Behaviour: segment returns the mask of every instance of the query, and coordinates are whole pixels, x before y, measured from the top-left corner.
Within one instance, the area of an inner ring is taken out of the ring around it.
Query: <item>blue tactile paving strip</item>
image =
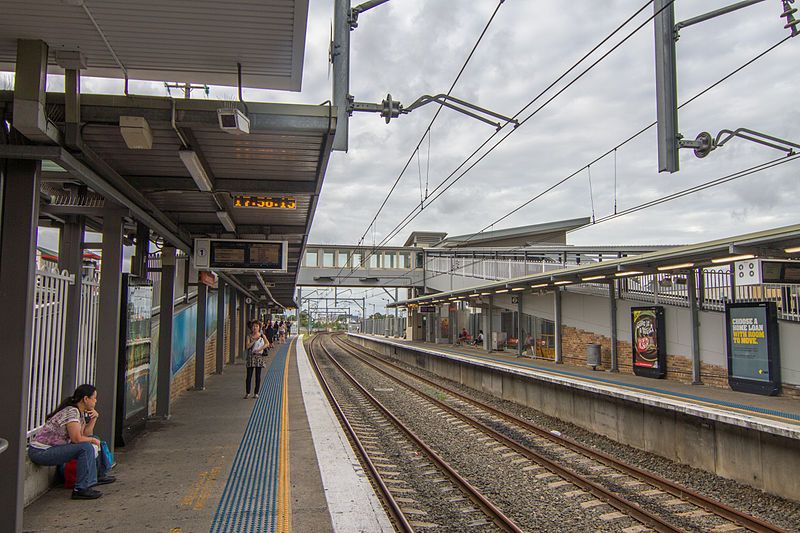
[[[224,532],[277,532],[278,497],[279,493],[281,421],[284,379],[289,342],[278,349],[262,382],[260,396],[256,401],[238,449],[222,496],[210,529],[211,533]]]

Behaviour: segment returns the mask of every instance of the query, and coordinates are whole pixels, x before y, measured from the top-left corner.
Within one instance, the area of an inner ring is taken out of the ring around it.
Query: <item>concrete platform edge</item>
[[[325,396],[310,365],[302,340],[297,341],[297,361],[303,397],[317,455],[317,459],[334,530],[338,532],[392,532],[394,529],[352,449],[349,442]]]

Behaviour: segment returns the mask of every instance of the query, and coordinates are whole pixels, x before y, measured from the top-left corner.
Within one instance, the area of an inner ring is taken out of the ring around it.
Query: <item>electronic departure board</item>
[[[272,197],[248,195],[234,195],[233,207],[238,208],[274,209],[296,209],[296,202],[295,198],[289,197]]]
[[[195,239],[195,268],[202,269],[224,271],[255,271],[287,272],[287,255],[288,241],[280,241],[246,240],[235,239]]]

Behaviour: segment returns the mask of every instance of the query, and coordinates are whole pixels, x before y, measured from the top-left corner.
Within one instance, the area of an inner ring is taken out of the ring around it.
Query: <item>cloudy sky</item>
[[[332,156],[311,234],[311,243],[357,243],[364,233],[368,244],[384,240],[403,219],[423,202],[427,207],[388,243],[401,244],[412,230],[438,230],[452,235],[478,232],[564,178],[580,170],[573,178],[498,223],[495,229],[587,216],[600,219],[619,211],[782,157],[779,151],[737,139],[700,160],[689,150],[681,150],[681,170],[675,174],[658,173],[654,127],[586,170],[586,165],[655,120],[655,93],[653,25],[648,23],[615,51],[516,130],[437,199],[434,192],[461,165],[474,150],[493,135],[489,148],[507,133],[445,108],[438,116],[418,155],[413,152],[437,108],[433,103],[386,124],[377,114],[357,114],[350,119],[350,151]],[[511,0],[504,2],[451,94],[507,116],[514,116],[605,36],[644,5],[644,0],[607,1]],[[389,93],[406,106],[423,94],[446,93],[498,3],[494,0],[446,1],[393,0],[361,15],[358,28],[351,34],[351,92],[357,101],[379,102]],[[795,223],[800,161],[793,161],[710,189],[573,232],[567,238],[572,244],[684,244]],[[679,111],[680,132],[689,140],[700,132],[745,127],[800,143],[797,61],[800,39],[793,38]],[[679,102],[684,102],[790,34],[782,25],[780,1],[768,1],[683,30],[678,43]],[[332,97],[327,59],[333,0],[311,0],[302,91],[298,93],[245,90],[247,100],[319,103]],[[601,49],[519,116],[524,118],[649,17],[653,7],[647,8]],[[730,0],[678,0],[675,20],[681,20],[730,4]],[[84,91],[121,92],[120,81],[85,80]],[[368,224],[409,158],[412,162],[372,228]],[[131,83],[131,92],[162,94],[159,84]],[[234,89],[213,87],[211,97],[232,97]]]

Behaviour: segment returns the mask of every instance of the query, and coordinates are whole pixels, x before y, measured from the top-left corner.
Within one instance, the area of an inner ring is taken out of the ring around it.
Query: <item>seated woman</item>
[[[72,395],[64,400],[55,410],[46,417],[45,425],[39,430],[31,441],[28,453],[32,462],[40,465],[53,466],[66,463],[72,459],[77,459],[76,480],[71,499],[97,499],[103,494],[91,488],[95,485],[112,483],[117,479],[107,474],[111,467],[103,453],[99,453],[101,441],[92,435],[99,414],[96,410],[97,396],[96,388],[88,383],[78,387]]]
[[[482,345],[484,341],[483,331],[479,329],[479,332],[477,336],[476,336],[474,340],[473,345],[478,346]]]

